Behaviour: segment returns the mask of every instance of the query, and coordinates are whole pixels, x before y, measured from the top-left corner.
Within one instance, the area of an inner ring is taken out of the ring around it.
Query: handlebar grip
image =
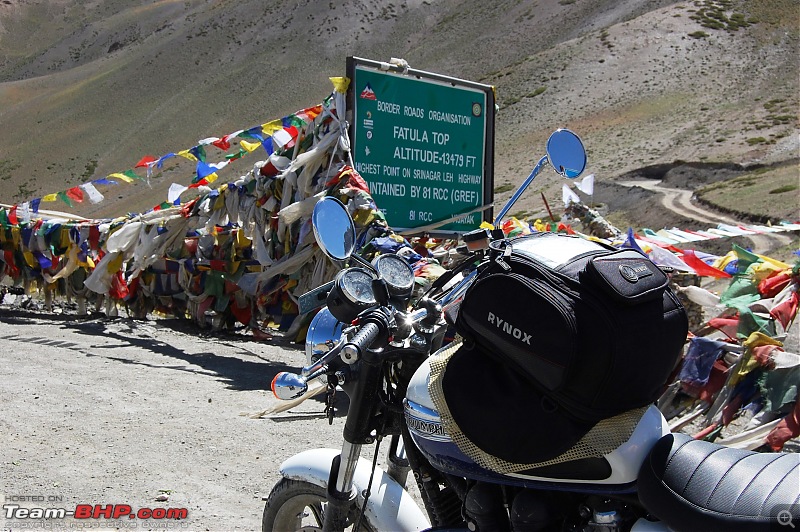
[[[381,331],[379,325],[374,322],[370,321],[365,323],[351,340],[345,344],[342,350],[342,357],[347,363],[351,364],[360,359],[364,350],[369,348],[379,336]]]

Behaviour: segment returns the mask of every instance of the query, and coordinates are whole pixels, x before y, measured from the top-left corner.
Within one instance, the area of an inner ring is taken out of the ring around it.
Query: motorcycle
[[[263,531],[306,530],[560,530],[584,531],[649,530],[764,530],[776,525],[794,526],[800,519],[800,454],[764,454],[733,449],[671,433],[662,414],[652,403],[637,410],[629,432],[601,455],[541,462],[537,467],[498,470],[463,450],[470,445],[452,434],[431,382],[438,362],[459,348],[459,342],[445,340],[480,269],[490,261],[503,262],[490,252],[495,242],[505,241],[502,232],[478,230],[465,236],[468,258],[434,282],[426,294],[411,304],[415,277],[406,260],[389,253],[368,261],[354,252],[356,236],[352,219],[340,201],[327,196],[317,203],[311,220],[319,245],[331,260],[350,263],[332,281],[307,296],[326,305],[311,321],[306,344],[308,364],[298,373],[281,372],[270,385],[279,400],[298,401],[323,386],[331,397],[339,389],[350,397],[340,449],[311,449],[292,456],[279,467],[282,477],[265,500]],[[581,138],[562,128],[548,138],[546,153],[496,217],[495,228],[546,164],[568,179],[581,175],[587,160]],[[555,236],[538,239],[536,253],[560,255],[570,246],[586,246],[586,240],[575,238],[565,242]],[[389,439],[386,471],[377,466],[380,442]],[[416,482],[422,509],[405,487],[410,472]],[[560,436],[546,425],[536,439],[555,440]],[[372,462],[360,456],[364,447],[375,444]],[[507,334],[522,337],[528,333],[509,328]]]

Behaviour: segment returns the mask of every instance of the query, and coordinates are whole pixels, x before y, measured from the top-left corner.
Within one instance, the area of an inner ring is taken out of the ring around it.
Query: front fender
[[[375,530],[410,531],[420,531],[430,528],[430,523],[426,515],[417,505],[409,493],[381,468],[376,468],[372,484],[370,497],[365,510],[367,520]],[[289,458],[280,466],[280,473],[286,478],[305,481],[327,489],[331,462],[342,451],[334,449],[313,449],[304,451]],[[372,463],[360,457],[355,470],[354,482],[358,495],[358,504],[363,505],[363,492],[368,487]]]

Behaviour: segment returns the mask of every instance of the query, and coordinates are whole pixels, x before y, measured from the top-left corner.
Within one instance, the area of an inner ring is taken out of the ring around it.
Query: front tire
[[[300,531],[304,532],[321,531],[323,527],[325,509],[327,505],[325,489],[309,482],[282,478],[273,488],[267,499],[264,510],[262,522],[262,532],[279,532]],[[359,532],[370,532],[374,529],[366,523],[366,517],[362,517]],[[353,531],[352,524],[358,516],[354,507],[348,520],[351,525],[348,529]]]

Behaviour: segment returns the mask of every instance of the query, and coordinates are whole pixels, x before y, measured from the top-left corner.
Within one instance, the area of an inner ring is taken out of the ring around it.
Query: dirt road
[[[277,403],[267,388],[276,372],[299,368],[305,363],[302,348],[280,338],[264,343],[252,342],[252,337],[204,338],[170,320],[148,321],[39,317],[0,310],[0,434],[0,493],[7,504],[16,504],[23,508],[63,508],[74,511],[78,505],[127,505],[134,509],[186,509],[187,517],[181,520],[131,519],[52,519],[45,521],[9,518],[6,511],[0,521],[0,530],[59,529],[90,528],[100,530],[168,528],[186,530],[259,530],[263,500],[278,478],[278,464],[303,448],[340,446],[343,418],[336,418],[332,427],[321,417],[322,403],[313,399],[276,419],[252,419],[239,414],[258,412]]]
[[[709,224],[709,227],[716,227],[719,223],[736,225],[740,223],[734,219],[707,209],[692,202],[691,199],[693,194],[693,190],[670,188],[662,186],[660,181],[646,179],[630,181],[620,181],[616,184],[631,187],[635,186],[661,193],[661,204],[666,208],[682,216],[700,222]],[[768,234],[748,235],[753,244],[755,253],[765,253],[773,249],[788,245],[792,240],[791,236],[775,233]]]

